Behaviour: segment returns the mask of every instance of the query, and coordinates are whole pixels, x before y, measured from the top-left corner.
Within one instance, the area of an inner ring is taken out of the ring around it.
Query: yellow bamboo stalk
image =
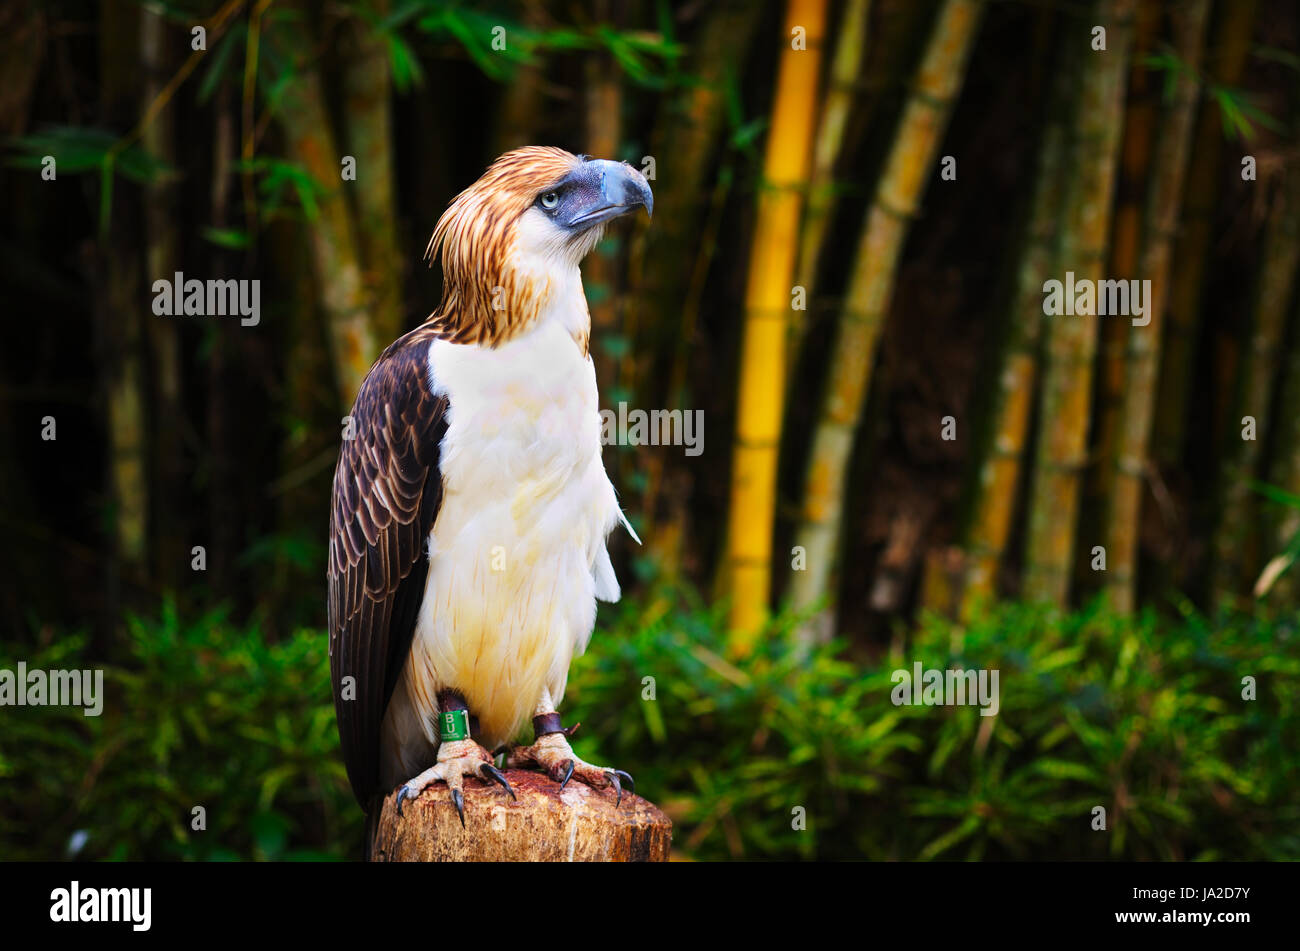
[[[871,374],[877,338],[889,304],[897,263],[911,218],[915,215],[963,74],[983,8],[976,0],[946,0],[927,45],[871,208],[867,215],[845,298],[837,319],[836,339],[805,480],[801,519],[796,532],[796,545],[804,550],[805,570],[792,572],[790,601],[796,609],[807,610],[826,596],[839,542],[848,465]]]
[[[1118,417],[1117,444],[1109,507],[1106,581],[1112,603],[1120,611],[1132,611],[1136,601],[1136,567],[1141,489],[1147,468],[1147,451],[1155,405],[1159,349],[1172,269],[1173,241],[1178,221],[1198,91],[1196,71],[1199,67],[1209,8],[1209,0],[1190,0],[1173,12],[1175,51],[1190,69],[1179,76],[1161,134],[1149,190],[1140,278],[1151,281],[1151,296],[1148,302],[1150,324],[1129,327],[1126,376]]]
[[[809,152],[826,15],[826,0],[789,0],[764,165],[764,184],[759,199],[747,284],[727,539],[729,574],[731,650],[740,656],[750,651],[767,616],[778,449],[781,431],[787,331],[798,242],[798,229],[809,165]],[[798,27],[803,29],[807,48],[795,50],[792,35]]]
[[[1066,603],[1073,562],[1082,469],[1086,456],[1098,316],[1043,316],[1046,321],[1047,361],[1044,374],[1026,552],[1024,592],[1029,599]],[[1134,0],[1101,0],[1096,21],[1107,29],[1107,50],[1085,53],[1076,123],[1076,159],[1066,204],[1059,262],[1062,271],[1074,271],[1076,280],[1099,280],[1106,252],[1123,113],[1128,54],[1131,43]],[[1081,44],[1091,40],[1087,24],[1082,19],[1075,24]]]

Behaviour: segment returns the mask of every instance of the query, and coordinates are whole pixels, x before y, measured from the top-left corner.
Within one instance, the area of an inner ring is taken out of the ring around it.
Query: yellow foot
[[[404,784],[399,790],[396,803],[397,813],[401,817],[403,800],[416,799],[426,787],[437,781],[443,781],[448,785],[462,825],[465,826],[463,799],[463,777],[468,775],[499,783],[514,800],[515,795],[504,775],[493,766],[490,754],[473,740],[445,741],[440,744],[435,765]]]
[[[506,765],[510,768],[539,767],[564,788],[570,779],[575,777],[584,783],[598,789],[613,787],[617,794],[616,806],[620,803],[624,784],[630,792],[635,793],[634,779],[624,771],[592,765],[578,758],[574,753],[564,733],[545,734],[530,746],[515,746],[507,754]]]

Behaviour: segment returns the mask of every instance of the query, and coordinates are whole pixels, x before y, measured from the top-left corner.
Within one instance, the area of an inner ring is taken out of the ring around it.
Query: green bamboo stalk
[[[146,322],[150,347],[155,417],[151,465],[153,476],[153,570],[155,578],[165,585],[175,585],[187,567],[184,523],[173,516],[184,499],[186,477],[180,443],[182,415],[180,323],[169,320],[154,320]],[[175,274],[178,242],[171,186],[167,182],[151,181],[143,185],[143,214],[146,238],[146,282]],[[140,60],[145,79],[141,109],[157,99],[169,74],[168,25],[160,9],[141,6]],[[174,111],[164,108],[141,132],[141,145],[150,154],[172,166],[175,158]]]
[[[144,346],[141,299],[143,262],[137,251],[139,214],[119,201],[112,219],[113,234],[101,243],[97,254],[103,293],[98,303],[105,326],[109,471],[112,490],[115,551],[123,563],[136,570],[143,568],[147,559],[149,498],[147,425],[144,370],[141,359]],[[100,96],[102,112],[108,121],[125,125],[139,104],[140,27],[134,5],[112,0],[102,6],[100,17]]]
[[[1189,69],[1177,78],[1174,97],[1163,123],[1149,190],[1140,278],[1150,280],[1149,325],[1131,327],[1128,336],[1126,383],[1121,397],[1117,448],[1106,545],[1108,560],[1106,580],[1113,606],[1122,611],[1132,611],[1136,602],[1136,567],[1141,489],[1147,468],[1148,443],[1154,414],[1161,335],[1170,283],[1174,236],[1177,228],[1198,92],[1197,76],[1208,16],[1209,0],[1190,0],[1174,11],[1174,46],[1177,55]]]
[[[982,3],[965,0],[945,0],[921,62],[872,206],[867,213],[845,299],[837,318],[836,337],[805,479],[801,518],[795,534],[795,546],[803,549],[805,570],[791,572],[790,601],[796,610],[807,611],[827,597],[838,550],[850,456],[869,386],[878,336],[888,310],[898,262],[911,219],[915,216],[948,119],[965,74],[965,67],[983,11]],[[823,622],[807,626],[802,636],[808,640],[829,629]]]
[[[1066,603],[1073,562],[1082,469],[1085,461],[1098,326],[1097,316],[1046,316],[1046,355],[1034,474],[1031,491],[1023,593],[1030,599]],[[1128,56],[1132,38],[1133,0],[1101,0],[1095,22],[1107,29],[1107,49],[1084,55],[1075,141],[1076,154],[1067,198],[1058,264],[1080,279],[1098,280],[1105,260],[1123,112]],[[1086,22],[1075,25],[1080,43],[1091,42]]]
[[[602,242],[584,264],[584,282],[591,318],[590,350],[596,370],[599,392],[608,395],[612,393],[616,379],[616,361],[608,345],[609,336],[619,331],[618,260],[612,250],[613,242]],[[617,157],[621,136],[622,87],[620,67],[611,54],[602,51],[588,55],[586,65],[586,149],[596,157]],[[609,10],[599,8],[605,18]]]
[[[356,211],[356,230],[363,269],[363,280],[376,338],[385,342],[397,338],[407,327],[402,291],[403,262],[410,258],[398,252],[396,233],[397,217],[392,149],[393,133],[389,60],[384,40],[361,17],[353,16],[346,21],[348,55],[342,57],[341,86],[345,105],[343,138],[357,163],[357,181],[349,184]],[[389,7],[387,0],[373,0],[376,14],[383,15]]]
[[[1025,244],[1017,274],[1009,326],[994,405],[990,439],[980,469],[971,522],[967,532],[965,578],[962,588],[962,615],[968,617],[977,605],[994,597],[998,570],[1007,547],[1014,518],[1016,497],[1031,420],[1032,405],[1039,371],[1039,352],[1042,324],[1042,276],[1052,272],[1065,182],[1062,172],[1065,154],[1067,95],[1060,94],[1044,133]]]
[[[294,78],[285,86],[275,115],[284,133],[286,153],[306,170],[324,189],[318,200],[319,217],[310,230],[313,258],[325,318],[340,408],[345,411],[351,407],[362,382],[378,353],[361,267],[360,245],[341,185],[341,154],[328,117],[322,77],[312,58],[311,39],[301,28],[310,19],[303,10],[301,19],[279,23],[272,31],[272,38],[294,63]]]
[[[1122,280],[1136,279],[1139,273],[1153,144],[1160,115],[1161,79],[1144,60],[1149,55],[1161,25],[1162,12],[1160,0],[1137,0],[1133,47],[1129,68],[1124,124],[1115,191],[1114,221],[1111,232],[1107,278]],[[1120,319],[1100,321],[1094,405],[1092,456],[1096,461],[1083,485],[1080,518],[1108,524],[1119,438],[1120,414],[1127,372],[1130,321]],[[1083,581],[1076,569],[1075,581]]]
[[[1164,466],[1175,467],[1180,463],[1186,435],[1188,397],[1195,378],[1196,342],[1200,333],[1204,277],[1214,236],[1213,219],[1219,193],[1219,165],[1223,132],[1219,105],[1206,98],[1200,109],[1185,190],[1183,224],[1175,244],[1173,275],[1161,359],[1156,416],[1152,438],[1154,455]],[[1237,85],[1248,56],[1258,0],[1234,0],[1217,5],[1216,22],[1210,31],[1211,47],[1207,52],[1207,70],[1217,84],[1229,87]]]
[[[694,259],[708,203],[701,198],[712,190],[710,178],[711,162],[722,143],[727,115],[727,84],[741,63],[758,23],[751,4],[742,0],[721,0],[700,11],[704,19],[692,39],[684,68],[695,80],[680,96],[663,97],[649,154],[655,161],[655,224],[647,232],[637,296],[648,302],[648,306],[635,306],[629,301],[627,335],[635,340],[638,352],[654,354],[637,367],[635,379],[624,379],[624,384],[656,405],[671,405],[680,395],[668,392],[661,382],[675,376],[666,367],[685,358],[694,329],[681,326],[690,272],[681,262]]]
[[[1234,412],[1230,413],[1227,448],[1221,474],[1221,501],[1213,545],[1211,593],[1215,600],[1236,597],[1252,568],[1251,546],[1255,499],[1250,484],[1260,470],[1262,448],[1271,424],[1269,413],[1290,297],[1300,262],[1300,175],[1292,173],[1282,194],[1274,201],[1264,240],[1264,255],[1258,279],[1250,339],[1242,358]],[[1242,438],[1244,417],[1255,419],[1255,439]]]
[[[1270,482],[1294,496],[1300,496],[1300,300],[1292,313],[1291,342],[1287,359],[1284,383],[1279,398],[1278,437],[1275,442],[1277,447],[1271,469]],[[1271,545],[1272,558],[1257,582],[1255,592],[1258,597],[1268,596],[1279,605],[1294,604],[1300,591],[1300,572],[1290,555],[1300,530],[1300,508],[1287,508],[1279,518],[1276,504],[1266,507],[1261,524],[1265,538]]]
[[[543,97],[546,75],[545,53],[538,53],[534,61],[518,64],[503,88],[501,102],[496,111],[493,136],[493,156],[521,147],[536,144],[538,120],[545,113]],[[545,0],[527,0],[520,5],[519,20],[524,29],[540,32],[548,26]]]
[[[867,46],[867,28],[870,12],[870,0],[848,0],[841,20],[827,88],[813,148],[813,160],[808,197],[800,237],[800,249],[796,276],[812,298],[819,263],[836,201],[835,172],[844,145],[845,131],[857,91],[857,82]]]
[[[629,266],[640,269],[627,278],[639,291],[623,302],[623,335],[632,345],[618,366],[619,393],[633,393],[644,405],[679,406],[691,396],[686,390],[692,351],[698,347],[696,331],[699,302],[716,245],[717,229],[731,182],[730,155],[724,157],[721,172],[713,173],[715,156],[724,145],[727,111],[726,83],[738,72],[759,21],[745,0],[720,0],[698,11],[703,21],[694,27],[682,69],[695,80],[679,95],[662,97],[648,154],[655,159],[655,223],[644,232],[644,249],[629,256]],[[674,464],[654,454],[644,454],[645,486],[637,508],[644,521],[643,536],[664,576],[676,574],[687,539],[688,526],[679,524],[687,518],[686,507],[666,489],[693,477],[685,468],[664,472]],[[617,395],[611,390],[601,390],[604,397]]]

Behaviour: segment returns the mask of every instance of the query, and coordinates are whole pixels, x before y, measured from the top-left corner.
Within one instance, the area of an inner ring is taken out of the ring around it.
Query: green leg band
[[[468,710],[463,709],[447,710],[440,715],[440,737],[443,742],[465,740],[470,738],[470,727]]]

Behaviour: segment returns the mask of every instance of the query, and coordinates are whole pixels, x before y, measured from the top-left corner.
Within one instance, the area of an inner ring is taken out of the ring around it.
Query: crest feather
[[[447,337],[458,343],[478,343],[494,346],[518,332],[536,318],[539,302],[533,288],[507,268],[515,238],[515,224],[540,193],[565,178],[581,161],[580,157],[557,147],[531,146],[509,151],[493,162],[478,180],[455,197],[438,222],[425,252],[427,262],[440,255],[444,282],[442,303],[429,319]]]

